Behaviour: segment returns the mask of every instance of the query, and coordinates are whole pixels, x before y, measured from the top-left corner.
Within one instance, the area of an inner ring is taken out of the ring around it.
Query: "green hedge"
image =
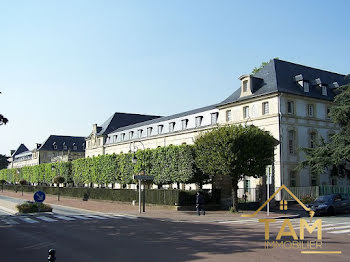
[[[68,184],[73,182],[77,185],[88,184],[92,183],[102,185],[113,183],[129,184],[134,182],[132,178],[134,174],[137,174],[144,170],[147,175],[154,175],[154,183],[160,185],[164,184],[177,183],[196,182],[198,170],[195,166],[193,147],[189,145],[182,145],[180,146],[171,146],[142,150],[136,152],[136,156],[138,160],[136,164],[132,164],[133,153],[106,155],[84,158],[69,162],[51,163],[17,169],[6,169],[0,170],[0,178],[12,183],[16,183],[23,179],[31,183],[53,183],[53,178],[57,176],[63,176]]]
[[[138,200],[138,191],[129,189],[116,189],[94,188],[60,187],[60,195],[65,196],[81,198],[87,198],[103,200],[108,200],[124,202],[130,202],[134,200]],[[196,195],[196,191],[173,190],[169,189],[146,189],[145,193],[146,197],[146,202],[150,204],[171,205],[178,205],[183,206],[195,204]],[[58,189],[57,187],[29,186],[23,186],[23,192],[35,192],[39,190],[45,192],[46,194],[57,195]],[[203,192],[207,203],[219,203],[220,197],[220,191],[214,190],[212,196],[205,192]],[[22,185],[4,185],[4,189],[16,191],[21,191]]]

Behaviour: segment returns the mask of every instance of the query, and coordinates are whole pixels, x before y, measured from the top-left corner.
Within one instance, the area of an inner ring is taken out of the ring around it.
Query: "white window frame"
[[[218,113],[217,112],[215,113],[211,113],[211,125],[213,125],[217,124],[218,117]]]
[[[147,137],[151,136],[152,135],[153,127],[148,127],[147,130]]]
[[[322,95],[325,96],[327,96],[327,86],[326,85],[322,85],[321,87],[322,91]]]
[[[187,129],[188,123],[188,119],[185,119],[181,120],[181,126],[182,130],[183,130]]]
[[[203,116],[199,116],[195,117],[195,127],[200,127],[202,124]]]
[[[226,122],[230,122],[232,119],[232,111],[230,110],[226,110]]]
[[[170,122],[169,125],[169,132],[174,132],[175,130],[175,122]]]
[[[264,115],[269,114],[269,102],[263,102],[262,105],[262,114]]]
[[[138,129],[138,138],[142,138],[143,130],[144,129]]]
[[[245,119],[250,117],[249,114],[249,106],[244,106],[243,109],[243,118]]]
[[[164,125],[159,125],[158,124],[157,129],[158,134],[162,134],[163,132]]]
[[[248,80],[244,80],[242,83],[243,87],[243,92],[247,92],[248,90]]]

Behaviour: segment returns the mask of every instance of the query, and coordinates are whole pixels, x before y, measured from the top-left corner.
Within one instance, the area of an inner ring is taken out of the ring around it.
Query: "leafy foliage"
[[[253,71],[252,69],[252,74],[254,74],[260,71],[263,67],[269,63],[270,62],[261,62],[263,63],[259,66],[261,67],[256,68],[258,67],[254,67]],[[273,59],[280,59],[277,57],[275,58]]]
[[[7,167],[9,163],[6,156],[1,154],[0,155],[0,170],[3,169],[7,168]]]
[[[27,201],[27,202],[20,204],[16,205],[17,210],[21,213],[32,213],[39,212],[39,204],[40,206],[40,212],[50,212],[52,211],[52,207],[50,205],[42,203],[40,204],[31,201]]]
[[[18,183],[22,178],[32,183],[44,183],[51,184],[56,176],[60,176],[64,177],[65,181],[69,183],[73,182],[77,185],[80,185],[93,183],[103,185],[114,183],[128,184],[133,182],[133,175],[137,174],[144,170],[146,175],[153,175],[155,184],[183,183],[191,181],[196,181],[196,173],[197,169],[194,162],[194,154],[193,147],[188,145],[182,145],[180,146],[171,146],[152,149],[140,150],[136,152],[137,163],[133,165],[132,161],[133,153],[105,155],[95,157],[78,159],[71,162],[65,162],[53,163],[21,168],[19,173],[14,169],[8,169],[0,170],[0,178],[12,183]]]
[[[279,142],[268,133],[252,125],[247,127],[230,125],[219,127],[198,137],[195,142],[196,162],[199,168],[205,173],[211,175],[224,175],[231,176],[234,195],[233,200],[234,207],[237,211],[238,200],[237,202],[237,189],[239,180],[247,176],[259,177],[265,174],[266,166],[273,163],[274,148]]]
[[[327,143],[322,139],[315,148],[301,148],[305,153],[305,160],[297,167],[301,169],[309,166],[313,174],[323,174],[327,169],[331,169],[331,175],[338,176],[350,175],[350,167],[349,169],[350,161],[350,85],[346,85],[338,89],[339,93],[335,98],[335,105],[330,108],[330,116],[333,122],[337,124],[340,128],[339,132],[331,137],[331,141]]]

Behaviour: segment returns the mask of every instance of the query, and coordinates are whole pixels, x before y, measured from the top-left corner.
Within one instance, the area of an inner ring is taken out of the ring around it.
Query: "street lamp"
[[[135,154],[138,148],[135,145],[135,143],[139,142],[142,146],[144,151],[145,149],[144,144],[140,141],[136,141],[130,144],[130,151],[132,151],[131,149],[131,145],[133,145],[133,150],[135,150],[131,161],[132,161],[133,164],[135,164],[137,163],[137,159],[136,154]],[[141,213],[141,180],[140,178],[138,182],[139,190],[139,213]],[[143,190],[143,212],[145,212],[145,190]],[[144,163],[141,163],[142,171],[143,175],[145,174],[144,167]]]

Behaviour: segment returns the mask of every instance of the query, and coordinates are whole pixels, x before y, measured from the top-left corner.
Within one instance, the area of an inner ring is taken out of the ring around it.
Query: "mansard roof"
[[[114,131],[113,133],[135,128],[148,125],[154,124],[165,121],[169,120],[183,117],[194,114],[210,110],[216,108],[217,104],[199,108],[184,112],[175,114],[168,116],[161,117],[147,121],[134,124],[135,125],[124,126],[119,128],[115,130]]]
[[[298,95],[325,100],[332,101],[336,94],[334,82],[337,82],[341,86],[350,83],[350,80],[345,79],[345,75],[340,74],[289,62],[277,59],[273,59],[266,65],[256,73],[251,76],[253,80],[253,90],[252,95],[241,97],[240,98],[241,92],[240,88],[219,104],[222,105],[272,93],[280,92]],[[296,81],[301,79],[309,83],[309,92],[305,92]],[[322,95],[320,84],[327,86],[327,96]],[[258,79],[260,81],[254,81],[254,79]]]
[[[23,144],[22,143],[12,155],[12,157],[14,157],[24,152],[29,151],[29,149]]]
[[[97,135],[103,135],[108,134],[114,131],[119,128],[127,126],[146,121],[159,118],[162,116],[137,114],[125,113],[116,112],[102,124],[102,126],[97,127]]]
[[[85,138],[83,137],[67,136],[54,135],[50,135],[48,139],[42,144],[38,150],[46,150],[51,151],[55,150],[60,151],[68,151],[68,150],[76,152],[85,152]],[[77,150],[74,150],[73,146],[77,146]],[[56,145],[58,149],[54,149],[54,145]],[[64,145],[67,146],[67,149],[64,149]]]

